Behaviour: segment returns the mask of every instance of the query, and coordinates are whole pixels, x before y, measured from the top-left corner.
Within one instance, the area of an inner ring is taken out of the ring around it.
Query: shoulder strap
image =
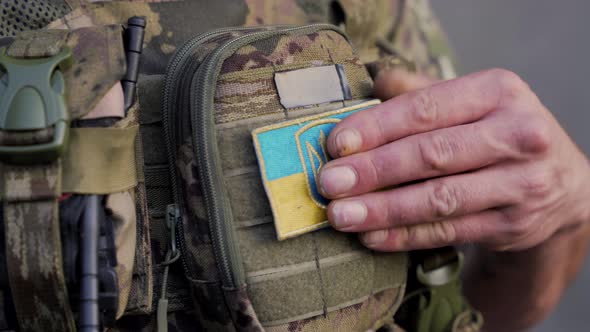
[[[67,31],[48,31],[44,33],[30,34],[31,38],[16,40],[0,60],[8,73],[8,79],[0,90],[4,90],[1,121],[2,131],[0,138],[2,165],[2,190],[7,270],[9,283],[20,328],[24,331],[39,330],[62,331],[75,331],[75,324],[68,297],[63,270],[58,210],[58,199],[61,193],[61,159],[59,155],[67,132],[67,113],[58,114],[64,104],[63,97],[64,89],[63,76],[51,73],[67,56],[60,56]],[[39,64],[38,68],[47,70],[47,83],[52,76],[53,87],[41,86],[37,89],[14,87],[17,72],[23,80],[35,81],[35,77],[27,77],[34,69],[27,66],[26,57],[45,62],[50,65]],[[20,105],[26,97],[30,104],[32,99],[53,105],[35,109],[35,105]],[[46,120],[34,124],[34,116]],[[49,149],[55,149],[55,154],[50,156]],[[45,112],[35,115],[35,110]],[[32,122],[27,125],[27,117]]]
[[[136,180],[132,158],[120,158],[123,162],[117,164],[126,170],[124,181],[107,184],[86,181],[88,175],[99,175],[105,172],[86,172],[81,176],[80,168],[88,168],[89,162],[102,165],[97,159],[73,165],[71,153],[81,149],[94,151],[98,155],[112,156],[113,149],[105,150],[106,144],[97,143],[96,136],[108,131],[110,144],[124,150],[123,155],[132,155],[137,128],[70,128],[70,121],[85,116],[125,73],[125,66],[120,27],[116,26],[86,27],[75,31],[60,30],[23,31],[7,48],[0,50],[0,192],[2,196],[6,260],[8,280],[20,329],[24,331],[76,331],[64,276],[57,201],[63,192],[102,193],[133,186]],[[68,171],[65,182],[61,180],[64,170]],[[70,154],[64,154],[67,145]]]

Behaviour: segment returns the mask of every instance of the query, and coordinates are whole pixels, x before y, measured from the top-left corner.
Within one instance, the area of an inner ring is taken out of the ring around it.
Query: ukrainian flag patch
[[[372,100],[367,102],[333,111],[301,118],[255,129],[252,134],[264,187],[271,206],[278,239],[282,240],[293,237],[324,227],[328,225],[327,217],[325,209],[329,201],[318,192],[317,177],[319,170],[329,159],[326,143],[327,137],[336,124],[350,114],[375,106],[380,101]]]

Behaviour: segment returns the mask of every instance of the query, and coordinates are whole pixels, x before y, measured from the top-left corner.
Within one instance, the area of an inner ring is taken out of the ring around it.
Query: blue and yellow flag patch
[[[326,140],[331,130],[345,117],[355,112],[369,108],[379,103],[377,99],[360,104],[321,114],[297,119],[259,128],[253,131],[252,135],[264,185],[272,210],[278,239],[282,240],[300,235],[326,226],[328,223],[325,209],[329,201],[318,192],[317,177],[320,168],[330,159],[326,147]]]

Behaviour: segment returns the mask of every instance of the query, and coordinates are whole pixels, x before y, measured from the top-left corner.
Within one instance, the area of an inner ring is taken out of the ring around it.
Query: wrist
[[[583,160],[583,164],[585,167],[585,172],[583,172],[584,179],[584,183],[585,191],[582,197],[587,200],[590,196],[590,160],[584,155],[586,154],[581,153],[582,155]],[[585,205],[584,203],[585,209],[585,213],[581,219],[581,222],[585,224],[590,222],[590,201],[587,201]]]
[[[563,233],[569,233],[574,232],[579,228],[584,226],[590,224],[590,162],[586,156],[580,151],[579,154],[580,160],[579,165],[580,163],[579,171],[572,174],[572,181],[577,185],[577,190],[572,190],[572,200],[573,202],[572,211],[579,211],[573,214],[573,218],[568,222],[564,223],[561,227],[557,229],[556,234]]]

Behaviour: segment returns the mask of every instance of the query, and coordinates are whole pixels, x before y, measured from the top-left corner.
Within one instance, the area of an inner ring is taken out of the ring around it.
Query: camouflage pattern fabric
[[[391,306],[391,298],[397,298],[400,302],[403,295],[394,289],[390,289],[372,295],[369,300],[328,314],[327,319],[320,319],[324,317],[316,317],[302,320],[283,325],[270,327],[265,328],[267,332],[300,332],[309,331],[320,332],[343,331],[373,331],[389,324],[393,324],[393,313],[398,305]],[[365,325],[367,322],[371,322],[369,326]],[[385,319],[382,317],[390,317]]]
[[[169,58],[182,43],[192,37],[217,28],[237,26],[249,26],[283,24],[299,25],[322,22],[343,26],[361,55],[361,60],[367,64],[391,53],[393,48],[401,56],[413,62],[420,71],[436,76],[440,75],[438,56],[451,50],[446,46],[446,38],[434,17],[427,0],[342,0],[338,1],[326,0],[219,0],[214,2],[166,0],[123,0],[107,1],[93,1],[83,6],[71,6],[72,11],[48,25],[51,29],[57,26],[71,29],[95,25],[123,23],[131,16],[138,15],[146,16],[147,20],[146,42],[142,59],[142,72],[146,74],[163,74]],[[436,41],[436,46],[427,44]],[[384,47],[384,42],[392,47]]]
[[[59,223],[57,212],[57,200],[60,194],[60,180],[61,174],[59,161],[49,165],[41,165],[26,167],[17,167],[2,165],[4,217],[5,251],[8,275],[12,293],[12,297],[19,322],[22,331],[36,331],[40,330],[57,331],[75,331],[73,315],[69,304],[63,271]]]
[[[308,67],[312,64],[316,66],[328,65],[338,63],[343,65],[351,86],[352,98],[356,99],[370,95],[372,88],[372,82],[365,76],[365,69],[359,58],[355,56],[345,58],[341,55],[352,54],[351,45],[343,39],[322,31],[308,35],[285,38],[278,38],[269,43],[247,46],[239,50],[229,59],[225,61],[222,67],[216,93],[215,106],[215,116],[217,124],[270,114],[283,112],[284,107],[280,103],[274,84],[274,72],[292,70]]]
[[[73,60],[70,66],[63,72],[66,84],[66,100],[71,118],[76,119],[85,115],[93,109],[99,101],[124,74],[126,66],[120,27],[112,25],[108,26],[90,27],[78,29],[70,32],[63,30],[49,30],[42,33],[26,32],[19,34],[7,50],[7,55],[21,58],[54,56],[62,47],[69,47],[73,54]]]
[[[420,47],[425,43],[421,26],[417,25],[411,1],[386,1],[366,3],[361,1],[342,3],[342,9],[345,14],[344,21],[334,13],[334,8],[329,1],[231,1],[224,0],[214,3],[205,4],[195,1],[132,3],[123,1],[107,2],[98,2],[86,7],[84,12],[75,10],[61,20],[72,26],[84,22],[84,24],[108,24],[125,21],[127,17],[134,15],[145,15],[148,19],[148,26],[142,71],[146,74],[160,74],[164,72],[166,63],[171,55],[182,42],[193,36],[218,27],[269,24],[304,24],[314,22],[344,23],[347,31],[352,37],[354,45],[361,48],[360,52],[363,62],[370,62],[386,55],[407,59],[420,71],[436,74],[438,63],[430,56],[428,47]],[[209,251],[208,231],[205,227],[206,222],[202,207],[193,212],[188,218],[195,221],[185,232],[191,235],[189,239],[203,262],[210,261],[211,267],[203,266],[199,268],[205,273],[216,270],[213,258]],[[189,152],[193,149],[188,142],[180,151],[187,151],[186,158],[179,158],[187,184],[183,189],[191,197],[200,197],[200,187],[196,172],[196,166]],[[211,321],[222,321],[230,318],[215,312],[215,307],[205,305],[215,302],[211,291],[199,294],[204,306],[199,306],[202,311],[197,317],[210,317]],[[382,20],[389,20],[388,25],[376,31],[354,31],[363,27],[363,22],[371,21],[371,16],[366,14],[368,9],[378,13],[383,13]],[[235,95],[225,95],[218,91],[217,96],[219,104],[215,107],[220,109],[242,97]],[[158,231],[161,227],[152,222],[153,236],[152,243],[167,243],[167,233]],[[397,53],[391,55],[390,49],[377,45],[362,44],[364,40],[376,41],[385,40]],[[223,122],[235,119],[225,114],[232,114],[220,111],[218,119]],[[229,85],[237,83],[229,74],[222,77],[222,82]],[[198,207],[203,203],[193,200],[188,205]],[[232,91],[226,89],[220,85],[219,91]],[[161,270],[154,269],[154,275],[160,274]],[[154,256],[156,262],[163,260]],[[350,22],[359,22],[355,26]],[[206,47],[214,48],[214,44]],[[406,36],[402,41],[401,35]]]
[[[362,63],[374,62],[388,56],[391,61],[376,67],[375,73],[402,62],[405,67],[409,62],[417,71],[441,77],[439,55],[429,43],[445,39],[430,12],[426,1],[389,0],[385,1],[373,0],[369,1],[353,0],[330,1],[326,0],[219,0],[215,2],[162,0],[105,1],[65,0],[69,7],[64,16],[49,24],[50,28],[74,29],[84,27],[124,23],[129,16],[144,15],[148,20],[145,51],[142,60],[142,73],[156,76],[163,73],[170,57],[182,42],[196,35],[219,27],[273,24],[301,24],[324,22],[344,26],[360,54],[360,59],[348,59],[350,70],[355,70]],[[142,183],[135,192],[138,209],[138,247],[144,248],[135,253],[134,276],[129,297],[128,312],[150,314],[152,310],[152,294],[158,294],[159,280],[167,236],[160,211],[155,210],[153,202],[148,202],[149,195]],[[101,39],[88,34],[79,40],[80,52],[85,48],[97,54],[92,63],[107,64],[107,68],[119,68],[101,73],[103,66],[92,67],[92,75],[105,74],[101,76],[72,75],[66,78],[76,93],[72,94],[75,114],[81,114],[91,109],[95,101],[83,99],[89,96],[100,98],[110,87],[109,82],[114,76],[112,72],[122,71],[122,53],[121,48],[97,47],[96,41]],[[210,321],[216,328],[243,329],[255,315],[251,313],[251,304],[237,302],[230,315],[220,315],[215,306],[211,306],[211,293],[195,294],[204,304],[196,315]],[[169,315],[169,326],[172,331],[195,330],[194,315],[185,313],[195,309],[190,302],[186,302],[187,286],[183,279],[176,279],[169,294],[179,303]],[[200,266],[205,275],[216,270],[214,260],[209,254],[209,239],[202,207],[192,212],[192,228],[184,231],[190,234],[195,250],[204,262],[210,261],[210,267]],[[241,115],[228,109],[241,97],[235,94],[223,94],[229,86],[241,83],[231,70],[223,74],[216,98],[217,120],[221,122],[234,120]],[[187,151],[186,158],[179,158],[187,185],[185,189],[193,199],[190,203],[198,207],[202,203],[194,198],[200,197],[200,187],[194,162],[188,152],[192,148],[188,142],[182,149]],[[156,323],[151,315],[123,316],[119,323],[120,330],[152,330]],[[147,277],[146,272],[155,279],[153,284],[137,282],[136,275]],[[169,196],[163,195],[159,207],[171,202]],[[356,89],[363,96],[367,88],[362,82]],[[353,317],[356,305],[342,310]],[[260,92],[264,92],[266,76],[260,78]],[[226,324],[232,321],[240,321],[244,323],[236,328]],[[104,86],[87,86],[88,82],[105,82]],[[119,28],[112,28],[112,36],[119,35]],[[70,73],[74,74],[79,67],[74,66]],[[428,24],[423,23],[424,17],[429,17]],[[181,275],[183,271],[177,270],[174,274]],[[266,98],[272,103],[270,93]],[[242,100],[247,106],[247,98]],[[149,222],[147,208],[149,204]],[[297,331],[303,328],[293,327]]]
[[[21,331],[76,331],[64,278],[57,201],[61,194],[61,160],[49,164],[23,166],[2,165],[2,195],[4,210],[5,252],[10,288]],[[25,32],[18,35],[7,50],[7,55],[20,58],[32,58],[52,56],[65,46],[72,49],[75,60],[64,72],[68,93],[66,97],[71,117],[78,118],[94,107],[110,87],[121,78],[124,71],[123,52],[121,35],[112,26],[81,29],[74,32],[50,30],[41,33]],[[1,131],[0,145],[24,145],[46,143],[53,137],[53,128],[24,132]],[[93,49],[89,43],[99,47],[98,51]]]
[[[61,173],[60,160],[48,165],[37,165],[25,167],[2,165],[2,190],[6,264],[8,277],[15,309],[20,327],[24,332],[45,329],[52,331],[75,331],[73,314],[69,304],[63,269],[57,199],[60,195]],[[41,35],[43,48],[28,47],[31,35],[15,41],[8,50],[9,55],[23,58],[52,56],[60,50],[66,33],[54,32]],[[5,133],[1,136],[7,141],[0,144],[18,145],[34,141],[49,142],[48,131],[43,129],[41,134],[27,132],[19,142],[19,133]]]
[[[354,56],[348,42],[337,33],[327,30],[316,33],[284,34],[251,43],[238,49],[224,61],[217,80],[214,115],[218,126],[219,146],[224,174],[233,174],[226,182],[243,259],[244,267],[248,274],[261,274],[268,282],[249,282],[247,296],[241,293],[231,294],[230,290],[220,288],[216,265],[210,244],[208,227],[192,144],[190,123],[179,124],[180,128],[171,129],[182,143],[177,158],[181,189],[189,215],[185,217],[184,232],[189,254],[189,270],[196,274],[191,275],[197,315],[204,330],[255,330],[265,328],[288,328],[288,323],[319,315],[323,318],[314,320],[315,324],[329,326],[339,315],[330,313],[342,310],[338,305],[350,300],[349,306],[367,304],[366,296],[371,287],[358,287],[362,280],[374,280],[373,268],[361,267],[363,263],[379,266],[389,260],[400,270],[391,269],[375,287],[396,287],[392,280],[405,275],[405,259],[393,260],[391,256],[377,260],[373,255],[358,248],[345,235],[332,233],[314,234],[283,245],[267,238],[271,226],[265,221],[270,213],[256,171],[254,155],[248,144],[248,128],[258,125],[264,116],[275,115],[265,121],[277,122],[285,117],[296,117],[302,114],[320,112],[318,108],[284,110],[278,103],[268,103],[264,100],[277,100],[276,90],[269,84],[264,87],[275,71],[335,63],[344,63],[353,94],[357,98],[367,97],[371,90],[371,82],[364,68]],[[334,263],[333,268],[323,267],[327,282],[338,280],[340,287],[350,289],[343,298],[337,298],[331,285],[317,280],[314,259],[319,262],[318,254],[325,259],[341,253],[354,254],[363,259]],[[357,325],[350,325],[351,330],[371,328],[376,319],[366,315],[366,310],[347,312]],[[228,310],[224,305],[212,306],[207,304],[223,302],[228,303],[243,302],[238,308],[243,319],[237,321],[233,316],[233,310]],[[298,275],[292,259],[301,259],[303,263],[313,263],[314,268],[308,273]],[[295,276],[281,280],[279,274],[271,276],[265,269],[279,268],[292,269]],[[211,40],[219,45],[234,37],[226,33]],[[395,311],[395,297],[383,297],[383,304]],[[355,272],[344,278],[345,273],[336,273],[337,268],[348,267]],[[231,109],[232,104],[241,100],[249,105]],[[324,288],[327,295],[324,299],[319,288]],[[286,253],[289,247],[300,253]],[[185,100],[178,91],[177,101]],[[379,317],[386,314],[377,310]],[[314,324],[309,324],[309,330],[313,330]],[[319,254],[312,253],[314,246]],[[322,300],[325,307],[322,315]],[[242,300],[234,299],[237,294]]]
[[[112,211],[113,215],[113,222],[115,229],[115,241],[117,257],[117,264],[116,271],[118,280],[119,292],[119,303],[118,307],[117,318],[121,317],[124,313],[130,295],[136,247],[136,235],[137,231],[136,226],[137,222],[136,218],[135,201],[132,191],[123,192],[112,194],[107,197],[106,207]]]

